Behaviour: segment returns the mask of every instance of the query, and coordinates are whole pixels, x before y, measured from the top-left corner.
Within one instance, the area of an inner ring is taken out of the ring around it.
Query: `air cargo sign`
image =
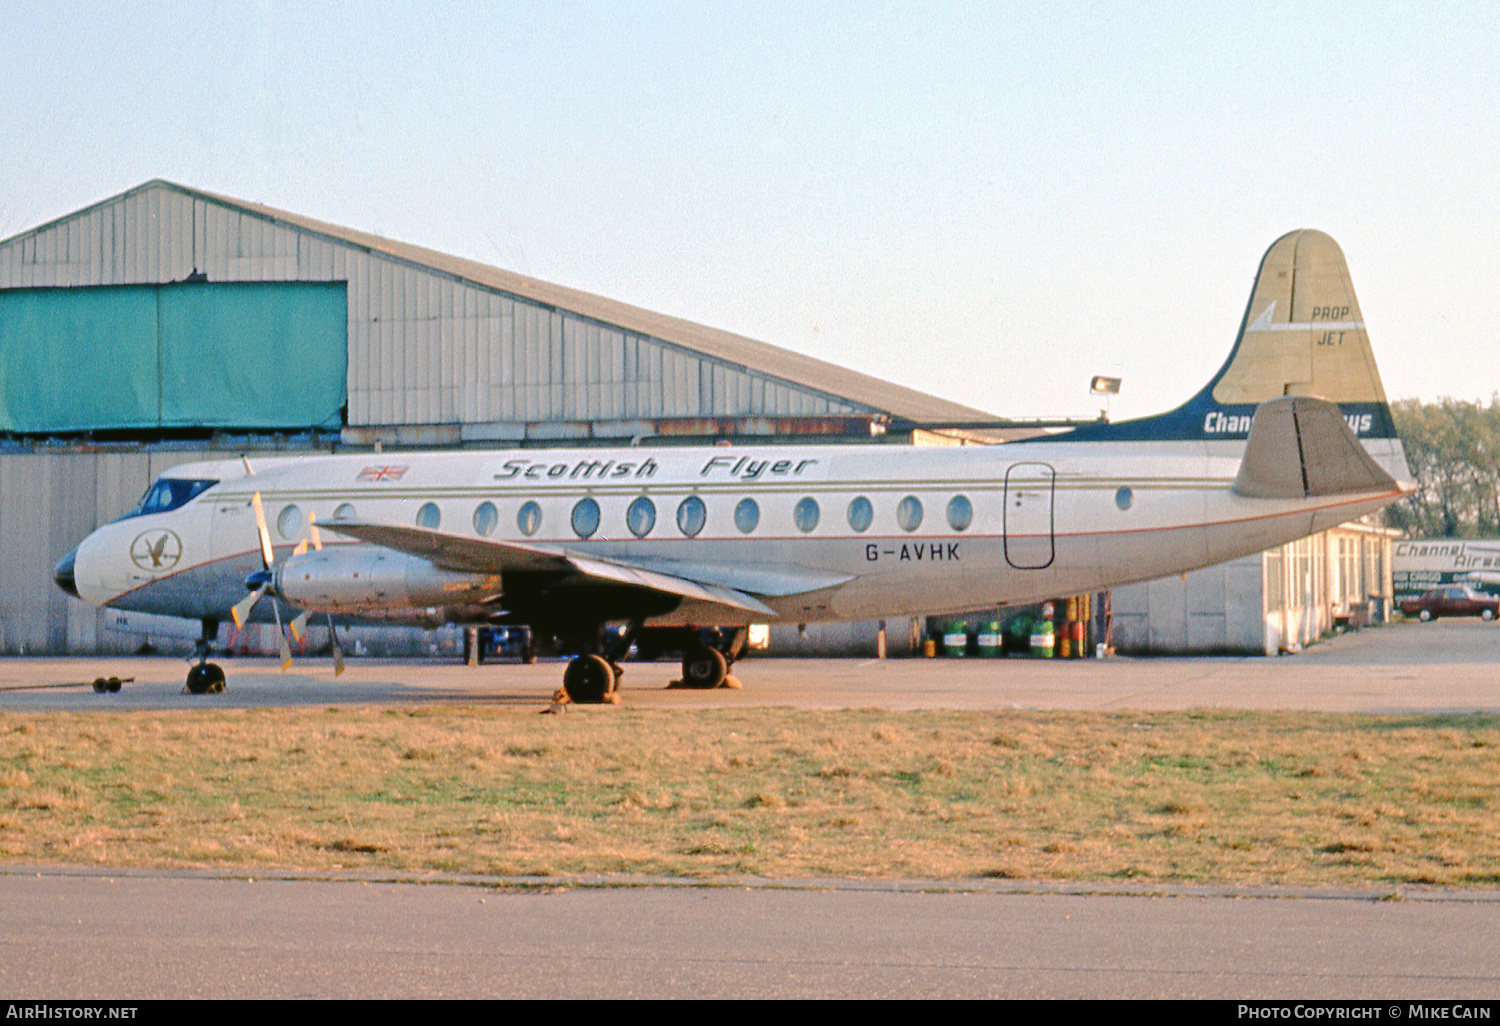
[[[1417,539],[1395,542],[1393,546],[1392,571],[1395,600],[1417,597],[1426,590],[1446,584],[1469,584],[1478,590],[1500,592],[1500,539],[1470,540],[1440,539]]]

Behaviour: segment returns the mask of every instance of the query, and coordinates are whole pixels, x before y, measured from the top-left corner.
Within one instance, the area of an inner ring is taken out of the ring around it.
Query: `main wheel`
[[[1480,615],[1482,620],[1489,621],[1495,619],[1495,610],[1491,608],[1486,608],[1482,610]]]
[[[689,650],[683,657],[683,681],[688,687],[698,689],[711,689],[721,686],[728,674],[728,661],[722,653],[715,649],[704,647]]]
[[[1425,609],[1419,610],[1418,617],[1419,621],[1424,622],[1429,622],[1434,618],[1432,611]]]
[[[565,671],[563,685],[570,699],[578,704],[598,704],[603,702],[615,683],[614,672],[607,660],[598,655],[583,655],[571,660]]]

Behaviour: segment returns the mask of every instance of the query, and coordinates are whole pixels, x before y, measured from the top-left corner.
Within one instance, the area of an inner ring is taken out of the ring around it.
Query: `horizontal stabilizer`
[[[1243,496],[1255,498],[1300,498],[1364,492],[1400,491],[1396,481],[1373,460],[1350,428],[1336,403],[1308,396],[1284,396],[1261,403],[1256,410],[1245,451],[1233,490]]]

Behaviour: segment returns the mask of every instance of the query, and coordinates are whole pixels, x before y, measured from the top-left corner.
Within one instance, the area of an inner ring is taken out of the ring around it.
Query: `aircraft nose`
[[[74,568],[78,549],[76,546],[57,563],[54,572],[54,580],[58,587],[66,593],[76,598],[80,597],[76,584]]]

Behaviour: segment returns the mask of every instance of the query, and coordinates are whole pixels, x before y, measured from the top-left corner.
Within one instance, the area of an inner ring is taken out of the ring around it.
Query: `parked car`
[[[1400,601],[1399,607],[1404,615],[1426,622],[1442,616],[1478,616],[1486,621],[1495,619],[1500,613],[1500,597],[1476,591],[1465,585],[1447,585],[1425,591],[1419,598]]]

